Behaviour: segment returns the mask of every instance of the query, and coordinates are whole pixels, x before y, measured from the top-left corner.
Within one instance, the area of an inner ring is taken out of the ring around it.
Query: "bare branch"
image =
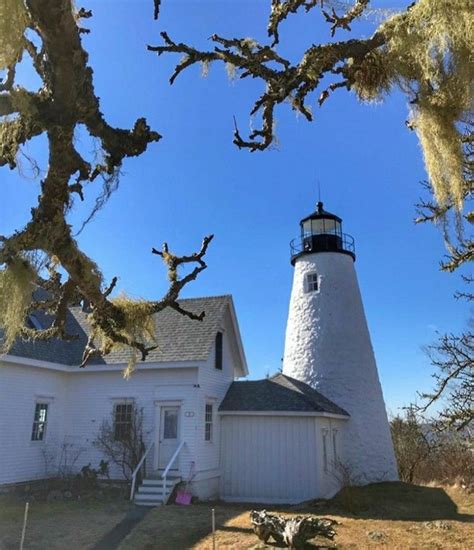
[[[370,0],[356,0],[354,5],[348,12],[341,16],[338,16],[336,10],[332,8],[331,16],[327,11],[322,10],[323,14],[325,17],[326,21],[332,23],[331,30],[331,36],[334,36],[337,29],[340,28],[351,32],[350,24],[356,19],[360,17],[368,5]],[[320,3],[323,4],[323,1]]]

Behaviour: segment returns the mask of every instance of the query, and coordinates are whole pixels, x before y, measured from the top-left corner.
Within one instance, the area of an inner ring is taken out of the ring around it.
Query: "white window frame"
[[[122,441],[121,437],[117,437],[117,424],[124,425],[128,423],[124,421],[117,422],[117,416],[116,418],[117,411],[117,407],[122,406],[131,406],[131,414],[129,422],[131,428],[133,420],[133,415],[135,411],[135,399],[123,399],[121,400],[114,400],[113,407],[113,431],[114,441]]]
[[[205,404],[204,421],[204,439],[206,443],[212,443],[214,435],[214,401],[206,400]],[[210,407],[210,418],[208,415],[208,407]]]
[[[305,292],[307,293],[311,293],[318,292],[320,287],[320,283],[318,274],[315,272],[309,272],[305,274]],[[315,289],[314,287],[315,284]]]
[[[45,441],[47,436],[47,430],[49,421],[51,400],[39,398],[35,400],[33,416],[33,420],[30,438],[30,443],[41,443]],[[46,406],[46,414],[44,420],[36,420],[36,411],[39,406]],[[37,438],[39,437],[34,438],[35,432],[37,436],[39,432],[34,429],[39,425],[43,425],[42,434],[42,438]]]

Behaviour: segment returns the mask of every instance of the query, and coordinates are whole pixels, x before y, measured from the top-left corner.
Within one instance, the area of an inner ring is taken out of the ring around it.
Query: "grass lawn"
[[[382,546],[388,549],[411,549],[415,550],[452,549],[466,550],[474,548],[474,496],[453,488],[411,486],[401,483],[384,483],[361,488],[348,488],[331,501],[320,501],[297,507],[286,506],[267,508],[286,515],[305,514],[331,517],[338,521],[336,543],[338,549],[362,549]],[[249,511],[262,506],[215,503],[186,506],[173,505],[152,509],[121,543],[118,550],[208,550],[212,548],[211,535],[211,507],[216,509],[217,549],[229,549],[274,548],[260,543],[250,528]],[[133,505],[121,498],[99,500],[88,498],[78,501],[47,502],[38,500],[31,503],[25,546],[25,550],[89,550],[132,510]],[[0,550],[18,550],[19,544],[25,502],[17,496],[2,495],[0,499]],[[308,548],[318,547],[315,539]]]
[[[128,510],[133,506],[125,500],[111,500],[101,501],[90,498],[79,501],[68,501],[54,502],[36,501],[30,502],[27,528],[25,542],[25,550],[77,550],[90,548],[106,533],[122,520]],[[0,550],[18,550],[20,542],[25,502],[14,495],[1,495],[0,500]]]
[[[272,510],[285,514],[311,514],[330,517],[342,523],[336,529],[338,534],[335,541],[339,549],[361,549],[382,546],[392,549],[432,550],[449,548],[467,550],[474,547],[474,498],[456,489],[412,486],[399,483],[383,483],[364,488],[350,488],[328,503],[321,502],[303,507],[277,507]],[[212,546],[210,533],[211,519],[211,506],[202,504],[185,507],[174,505],[153,509],[145,518],[121,543],[118,550],[148,550],[155,549],[178,550],[209,550]],[[216,540],[218,549],[235,549],[270,548],[259,541],[250,528],[249,512],[255,505],[230,505],[215,503],[217,529]],[[329,541],[315,541],[307,548],[314,548]]]

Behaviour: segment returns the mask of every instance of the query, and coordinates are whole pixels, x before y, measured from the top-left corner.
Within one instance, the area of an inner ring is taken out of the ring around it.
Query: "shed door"
[[[316,419],[311,417],[245,416],[231,416],[223,415],[221,427],[222,461],[222,491],[224,499],[254,502],[299,502],[317,497],[317,474]]]

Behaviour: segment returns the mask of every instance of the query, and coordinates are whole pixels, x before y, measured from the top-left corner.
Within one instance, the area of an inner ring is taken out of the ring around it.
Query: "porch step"
[[[142,481],[142,486],[147,486],[152,487],[163,486],[164,482],[162,479],[158,478],[147,478]],[[166,486],[173,486],[180,481],[181,481],[181,478],[177,477],[172,479],[168,478],[167,478],[166,482]]]
[[[163,486],[161,485],[144,485],[140,486],[137,494],[159,494],[161,495],[163,490]],[[170,492],[173,488],[175,484],[168,484],[167,482],[166,486],[167,492]]]
[[[162,494],[150,494],[136,493],[134,500],[135,504],[141,506],[161,506],[163,503]]]
[[[135,494],[134,499],[135,504],[141,506],[159,506],[166,503],[166,501],[169,497],[175,485],[181,481],[180,477],[176,476],[171,479],[167,477],[166,485],[162,479],[151,479],[145,478]],[[166,499],[164,498],[165,488],[166,490]]]

